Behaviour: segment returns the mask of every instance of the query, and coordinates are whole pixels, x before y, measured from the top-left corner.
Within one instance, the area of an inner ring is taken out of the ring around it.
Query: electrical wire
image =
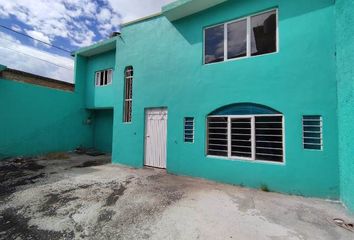
[[[13,49],[8,47],[0,46],[0,48],[11,50],[24,55],[35,58],[39,60],[43,61],[56,66],[59,67],[64,68],[69,70],[73,70],[73,68],[71,68],[57,64],[41,58],[33,56],[29,54]]]
[[[51,44],[41,40],[35,38],[19,31],[14,30],[8,27],[1,24],[0,23],[0,27],[1,27],[10,31],[14,32],[23,36],[25,36],[34,40],[42,43],[57,49],[67,52],[71,54],[74,51],[70,51],[61,47]]]

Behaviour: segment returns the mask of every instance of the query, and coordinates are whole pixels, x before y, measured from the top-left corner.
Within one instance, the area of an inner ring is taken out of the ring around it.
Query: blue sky
[[[155,13],[159,12],[162,5],[172,2],[174,0],[0,0],[0,24],[33,37],[71,51],[94,43],[107,38],[111,32],[116,31],[121,23],[129,21]],[[73,60],[69,53],[48,46],[0,27],[0,63],[8,67],[41,75],[68,82],[73,82]]]

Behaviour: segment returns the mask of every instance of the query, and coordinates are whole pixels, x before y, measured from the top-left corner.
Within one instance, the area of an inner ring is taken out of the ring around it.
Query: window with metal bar
[[[303,143],[304,149],[318,150],[322,150],[323,148],[323,142],[322,135],[323,123],[322,116],[316,115],[305,115],[307,116],[303,116]]]
[[[208,117],[207,126],[208,135],[207,148],[207,154],[213,156],[220,156],[227,157],[231,159],[242,159],[266,161],[279,162],[283,162],[284,158],[283,119],[283,115],[260,115],[232,116],[212,116]]]
[[[185,117],[184,120],[184,142],[193,143],[194,141],[194,118],[192,117]]]
[[[221,156],[227,157],[228,155],[228,117],[208,117],[207,125],[209,126],[207,128],[208,132],[207,151],[208,155]]]
[[[95,85],[98,86],[104,86],[108,85],[112,83],[113,71],[112,69],[105,69],[107,70],[97,71],[95,74]]]
[[[131,66],[129,66],[125,68],[124,77],[125,77],[124,96],[124,101],[123,118],[123,122],[127,123],[132,121],[132,98],[133,94],[132,90],[133,82],[133,67]]]

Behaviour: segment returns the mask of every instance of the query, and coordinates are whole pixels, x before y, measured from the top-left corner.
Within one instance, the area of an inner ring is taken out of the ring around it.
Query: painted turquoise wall
[[[86,104],[87,108],[102,108],[113,107],[113,86],[112,84],[104,86],[95,86],[95,72],[98,71],[108,69],[115,69],[115,50],[112,50],[98,55],[94,55],[94,57],[87,57],[87,63],[85,69],[82,70],[86,72]]]
[[[25,155],[33,155],[59,151],[67,151],[75,149],[79,145],[90,147],[92,144],[92,126],[84,124],[89,114],[84,107],[84,100],[83,96],[82,85],[78,84],[74,92],[53,89],[36,85],[8,80],[0,79],[0,160],[6,157]]]
[[[124,27],[121,32],[123,40],[117,39],[117,67],[115,72],[114,101],[113,162],[139,167],[143,167],[144,151],[144,109],[154,107],[168,107],[168,115],[167,172],[205,178],[257,188],[264,183],[273,191],[335,199],[339,199],[338,141],[335,48],[335,9],[333,0],[293,1],[269,0],[239,0],[225,3],[172,23],[162,16]],[[285,118],[286,160],[285,165],[243,161],[233,161],[205,156],[206,126],[206,115],[216,109],[227,104],[249,102],[266,105],[283,113]],[[280,42],[279,53],[239,60],[207,65],[202,65],[203,53],[203,28],[212,25],[279,6],[279,28]],[[323,116],[324,124],[324,151],[304,150],[302,144],[302,118],[303,114],[318,114]],[[133,99],[133,121],[129,124],[122,123],[124,68],[131,64],[134,68]],[[183,142],[183,120],[185,116],[195,116],[195,144],[187,144]]]
[[[94,131],[93,135],[94,143],[94,148],[100,151],[107,153],[111,153],[112,151],[112,144],[113,122],[113,110],[111,109],[104,109],[100,110],[97,110],[93,111],[93,125]]]
[[[338,110],[339,132],[339,147],[341,198],[344,203],[354,212],[354,150],[353,146],[354,138],[354,85],[354,30],[354,17],[353,13],[354,9],[354,2],[346,0],[337,0],[336,3],[337,27],[337,60],[338,92]]]

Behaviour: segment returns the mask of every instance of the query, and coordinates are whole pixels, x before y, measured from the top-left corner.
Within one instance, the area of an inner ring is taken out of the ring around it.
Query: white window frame
[[[133,84],[134,76],[135,75],[126,76],[127,71],[133,72],[133,75],[134,73],[134,67],[130,65],[130,66],[125,67],[124,74],[124,92],[123,111],[123,123],[128,124],[129,124],[132,122],[133,104],[132,105],[133,99]],[[128,91],[127,87],[127,79],[130,79],[131,83],[131,89],[132,94],[131,98],[127,98],[126,93]],[[130,111],[128,110],[127,112],[126,108],[126,104],[129,104],[130,102]],[[130,71],[126,68],[131,67]],[[130,115],[130,119],[129,117]]]
[[[98,87],[102,87],[107,86],[112,84],[113,80],[113,69],[111,68],[107,69],[106,69],[98,71],[95,72],[95,86]],[[108,83],[104,84],[100,84],[100,78],[101,74],[105,74],[103,73],[107,72],[107,77],[106,82]],[[110,75],[110,80],[109,77],[109,73]]]
[[[256,114],[252,115],[213,115],[207,117],[206,126],[206,157],[225,159],[230,160],[245,160],[249,162],[261,163],[265,163],[281,165],[285,165],[286,161],[285,146],[285,119],[284,115],[280,114]],[[255,117],[266,117],[268,116],[274,116],[272,117],[281,116],[282,118],[282,143],[283,157],[281,162],[273,161],[260,160],[256,159],[256,150]],[[251,138],[252,154],[251,158],[235,156],[231,156],[231,119],[236,119],[247,118],[251,118]],[[227,131],[228,155],[227,157],[223,156],[213,155],[208,155],[208,144],[209,140],[208,127],[208,117],[223,117],[228,119]]]
[[[184,143],[190,143],[190,144],[194,143],[195,133],[195,118],[193,117],[184,117]],[[191,129],[186,129],[186,123],[188,122],[192,122],[192,124],[193,128]],[[186,135],[186,130],[191,130],[192,132],[193,133],[187,135],[192,135],[192,138],[188,138],[186,137],[187,133]],[[190,140],[192,141],[186,141],[186,139]],[[191,120],[187,121],[189,120],[186,119],[193,119]]]
[[[278,8],[275,8],[271,9],[253,14],[246,17],[239,18],[234,20],[209,26],[204,28],[203,31],[203,65],[207,65],[220,63],[224,62],[240,60],[242,59],[258,57],[268,55],[279,53],[279,12]],[[267,53],[254,56],[251,55],[251,18],[265,13],[271,12],[273,11],[277,12],[276,13],[276,51],[271,53]],[[246,20],[247,24],[247,39],[246,56],[236,58],[228,59],[227,43],[228,40],[227,25],[233,23],[237,22],[245,20]],[[224,25],[224,59],[223,61],[208,63],[205,62],[205,32],[206,30],[220,25]]]
[[[323,151],[323,119],[322,115],[303,115],[302,120],[303,138],[303,147],[305,150],[314,151]],[[315,137],[305,137],[305,133],[311,133],[311,131],[306,131],[305,132],[304,127],[318,127],[320,128],[320,132],[314,132],[320,134],[320,136],[319,138]],[[320,144],[314,143],[305,143],[305,138],[308,139],[318,139],[320,140]],[[304,121],[319,121],[320,123],[320,125],[306,125],[305,126]],[[315,145],[320,146],[320,149],[318,149],[306,148],[305,145]],[[316,116],[320,118],[318,119],[306,119],[303,117],[307,117],[310,116]]]

